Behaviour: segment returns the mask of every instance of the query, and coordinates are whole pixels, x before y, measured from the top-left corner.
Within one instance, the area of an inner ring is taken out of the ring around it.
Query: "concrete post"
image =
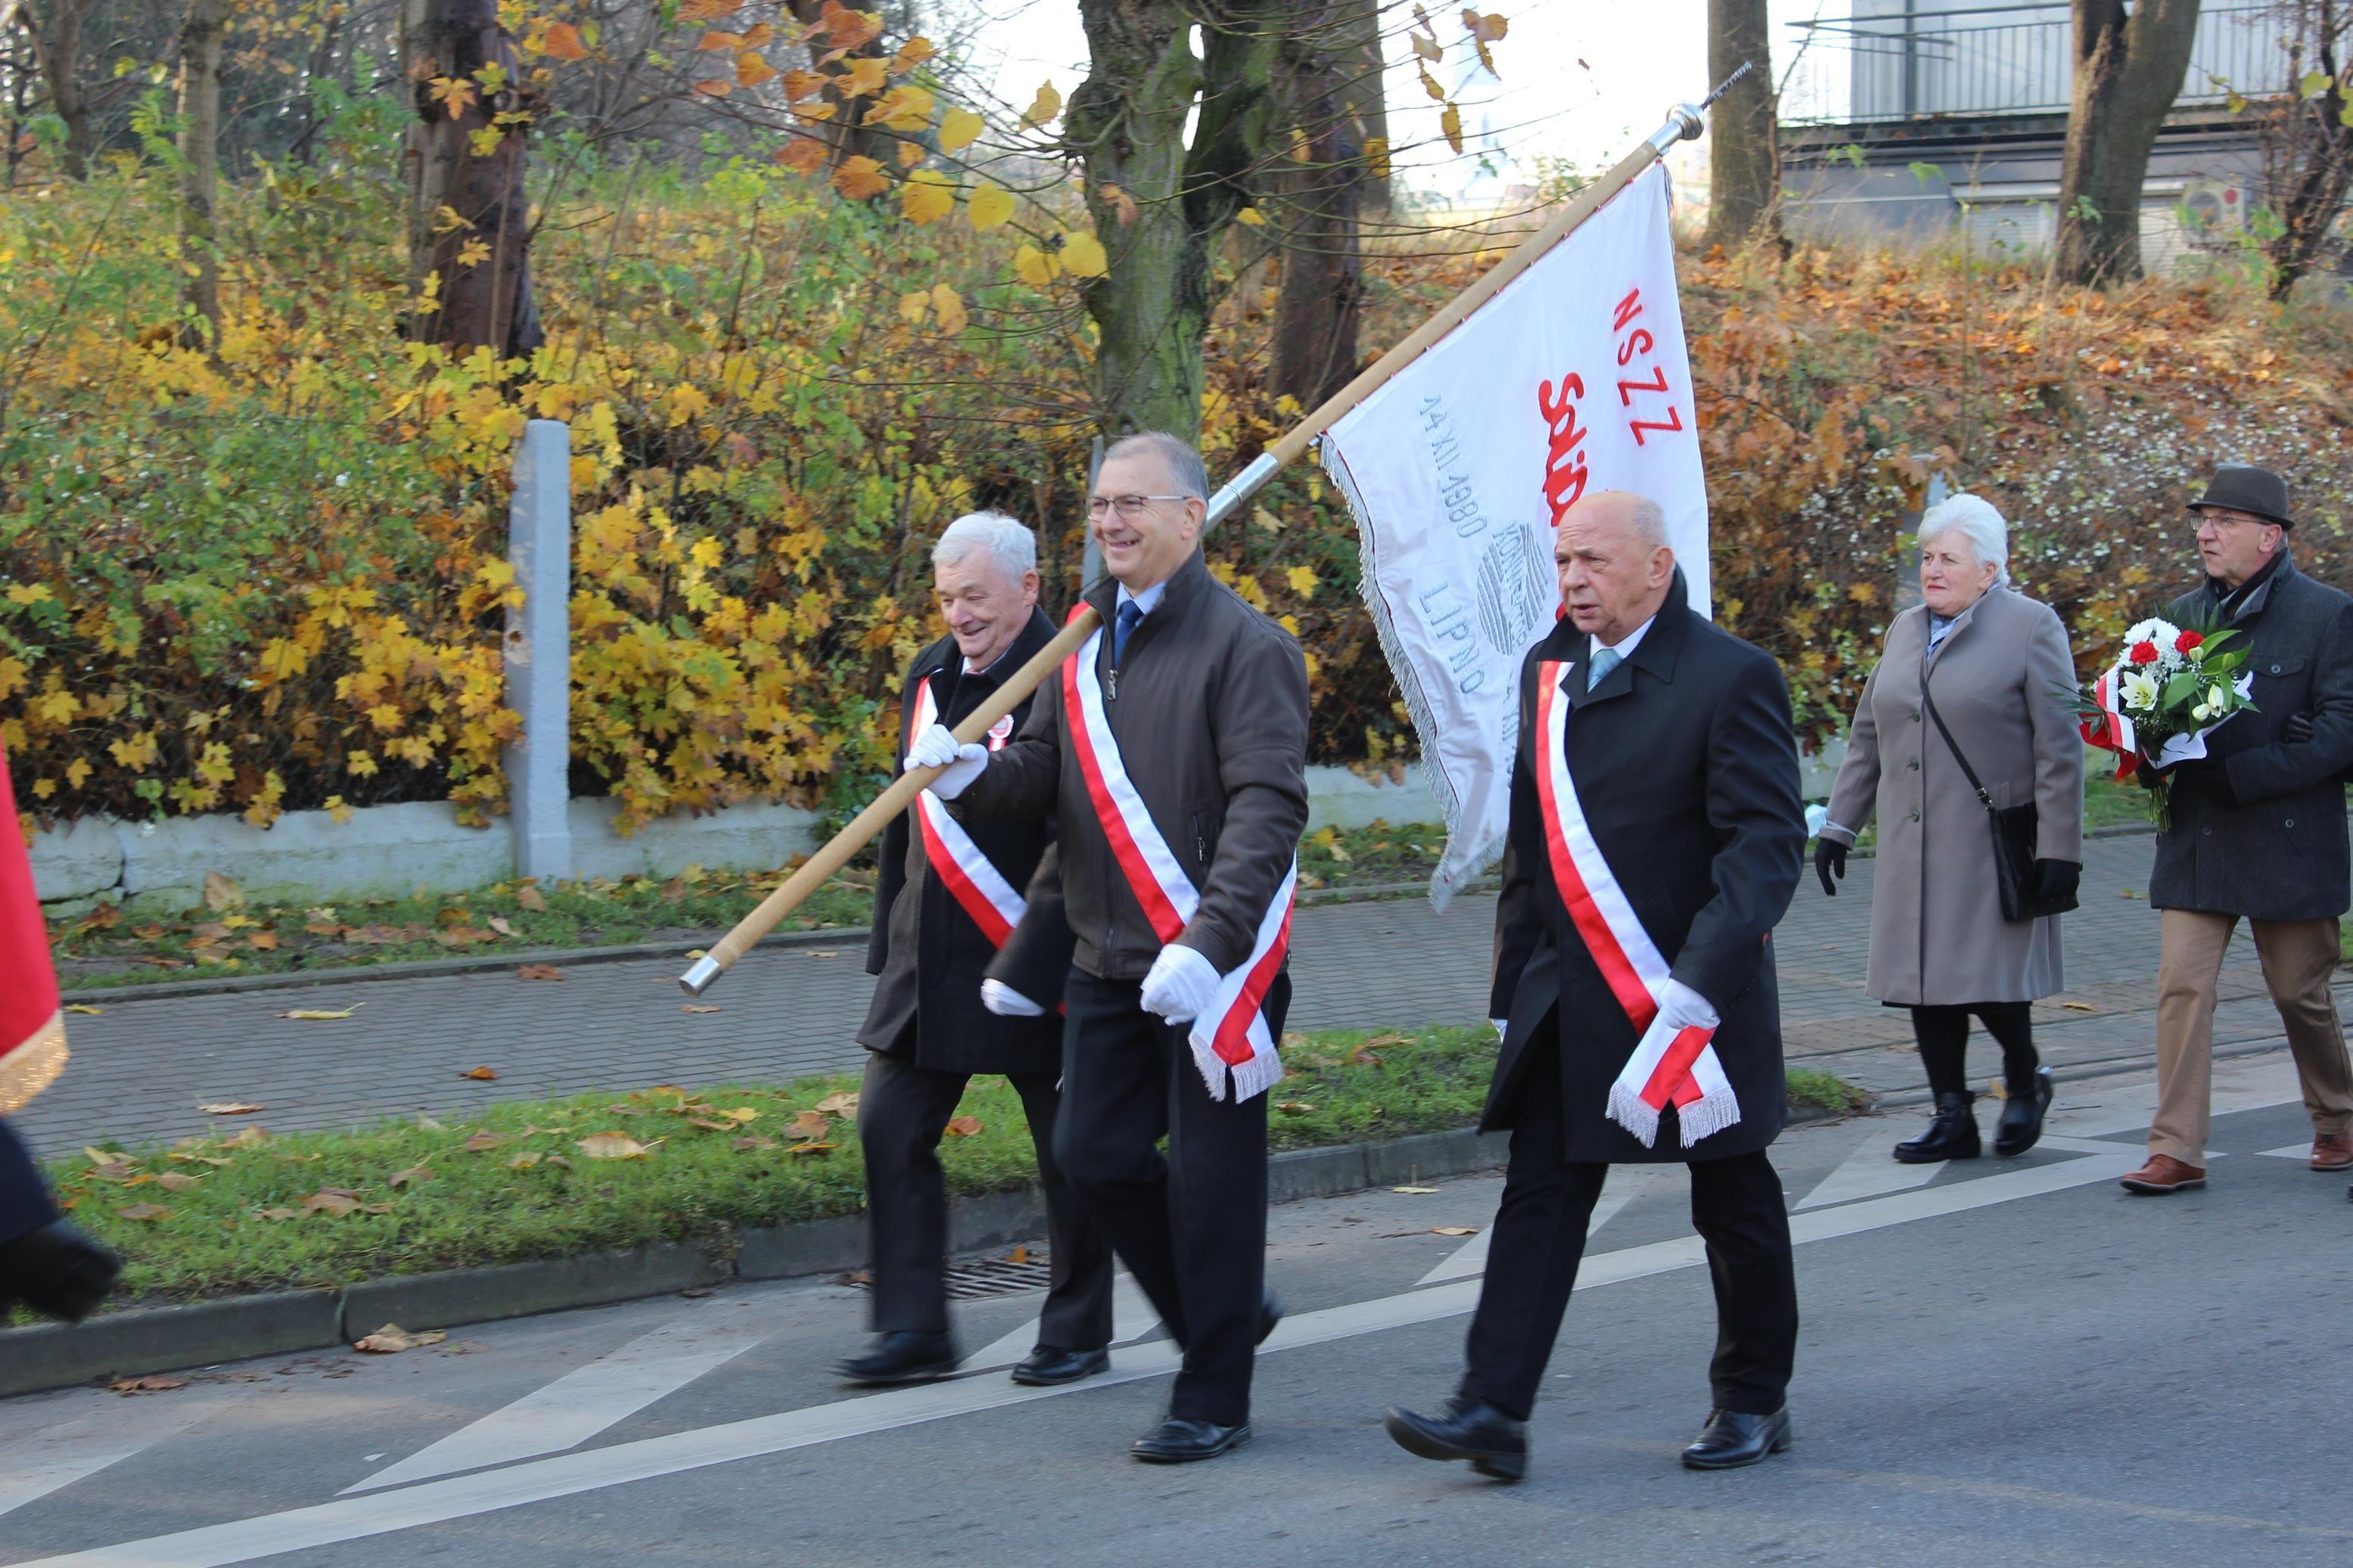
[[[523,739],[506,749],[515,874],[551,881],[572,876],[572,856],[567,817],[570,700],[568,615],[571,530],[569,431],[564,421],[531,420],[518,450],[511,506],[509,556],[523,602],[507,612],[505,636],[505,701],[522,717]]]

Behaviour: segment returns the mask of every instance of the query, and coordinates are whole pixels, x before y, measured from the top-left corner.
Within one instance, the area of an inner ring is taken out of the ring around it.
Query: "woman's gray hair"
[[[1009,582],[1018,583],[1023,575],[1036,568],[1038,555],[1037,542],[1031,530],[1008,515],[995,511],[980,511],[956,518],[942,533],[931,552],[934,565],[953,565],[976,548],[985,549]]]
[[[1996,583],[2007,582],[2007,524],[1999,510],[1981,497],[1960,492],[1929,508],[1922,517],[1915,540],[1923,549],[1943,533],[1958,531],[1969,542],[1977,563],[1997,566]]]

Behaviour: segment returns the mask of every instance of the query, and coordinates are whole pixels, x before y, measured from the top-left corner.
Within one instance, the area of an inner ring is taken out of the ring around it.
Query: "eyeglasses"
[[[1087,503],[1087,515],[1091,521],[1100,521],[1109,510],[1115,510],[1122,520],[1134,521],[1145,515],[1148,503],[1159,501],[1180,501],[1192,498],[1175,494],[1154,495],[1126,494],[1114,497],[1092,496]]]

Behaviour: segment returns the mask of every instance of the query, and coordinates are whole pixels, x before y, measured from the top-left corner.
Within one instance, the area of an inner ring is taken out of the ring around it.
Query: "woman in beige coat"
[[[2006,1097],[1995,1139],[1997,1154],[2021,1154],[2038,1141],[2052,1089],[2032,1046],[2030,1005],[2063,988],[2060,918],[2004,921],[1989,819],[1954,752],[1964,753],[1999,809],[2032,802],[2038,809],[2037,879],[2046,897],[2072,897],[2080,877],[2084,752],[2069,695],[2075,678],[2068,637],[2055,612],[2006,586],[2007,530],[1997,509],[1966,493],[1930,508],[1918,531],[1924,605],[1897,616],[1857,709],[1814,858],[1824,892],[1833,895],[1858,830],[1876,815],[1878,834],[1867,992],[1887,1005],[1909,1006],[1937,1114],[1925,1135],[1896,1145],[1895,1159],[1912,1163],[1979,1155],[1980,1146],[1964,1062],[1971,1013],[2003,1049]],[[1923,706],[1924,683],[1952,736],[1948,746]]]

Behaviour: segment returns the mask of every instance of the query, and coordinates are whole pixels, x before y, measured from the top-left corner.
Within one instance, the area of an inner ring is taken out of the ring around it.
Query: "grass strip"
[[[313,906],[249,900],[231,884],[218,884],[216,907],[179,914],[137,913],[111,904],[49,922],[61,984],[79,992],[160,980],[182,973],[259,974],[335,970],[427,958],[670,942],[683,950],[713,942],[784,879],[789,869],[747,876],[691,868],[668,880],[644,877],[560,882],[507,881],[461,893],[328,901]],[[1300,846],[1303,887],[1340,889],[1422,880],[1434,869],[1447,837],[1440,825],[1377,826],[1353,830],[1321,829]],[[871,921],[873,900],[871,856],[818,891],[780,929],[789,931],[860,928]]]
[[[717,1239],[731,1226],[776,1225],[855,1213],[863,1207],[864,1169],[854,1127],[856,1077],[840,1075],[780,1085],[754,1083],[491,1103],[467,1119],[389,1121],[353,1131],[273,1135],[250,1128],[164,1147],[92,1146],[47,1173],[76,1222],[126,1257],[122,1307],[568,1256],[659,1241]],[[1323,1031],[1285,1037],[1289,1077],[1273,1090],[1269,1135],[1276,1150],[1324,1146],[1473,1125],[1482,1107],[1496,1051],[1492,1030],[1485,1026],[1402,1031]],[[1034,1157],[1018,1099],[1000,1077],[975,1079],[941,1152],[950,1194],[969,1196],[1022,1186],[1035,1179]],[[1862,1094],[1825,1074],[1791,1072],[1792,1100],[1856,1108]]]

